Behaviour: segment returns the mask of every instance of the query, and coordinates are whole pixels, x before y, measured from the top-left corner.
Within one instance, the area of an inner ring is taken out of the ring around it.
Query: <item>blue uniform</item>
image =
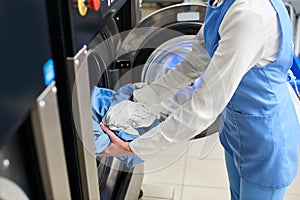
[[[271,3],[277,14],[281,35],[279,43],[280,44],[277,59],[273,62],[263,67],[254,66],[245,74],[238,87],[223,113],[224,122],[220,134],[220,140],[225,149],[232,157],[235,169],[240,177],[247,182],[258,186],[271,189],[287,187],[291,183],[297,172],[298,164],[298,155],[300,128],[295,109],[287,87],[287,73],[292,63],[293,52],[292,49],[292,32],[289,18],[284,5],[281,0],[270,0]],[[224,16],[230,7],[234,2],[234,0],[226,0],[218,7],[207,6],[206,21],[204,25],[204,39],[207,52],[212,57],[217,48],[220,37],[218,30]]]

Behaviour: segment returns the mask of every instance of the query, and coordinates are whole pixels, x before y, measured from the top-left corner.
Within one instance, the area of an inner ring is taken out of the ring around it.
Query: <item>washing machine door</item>
[[[170,69],[176,66],[176,64],[183,60],[186,55],[192,50],[192,41],[202,26],[205,18],[206,5],[202,4],[189,4],[179,4],[167,7],[152,13],[139,23],[136,28],[129,32],[122,44],[118,54],[119,57],[127,57],[131,62],[133,67],[132,72],[133,82],[145,82],[150,83],[158,79],[166,73]],[[201,81],[201,76],[190,86],[181,90],[173,97],[163,102],[164,110],[162,114],[162,119],[166,117],[172,112],[191,98],[193,91],[200,87]],[[200,138],[219,132],[220,117],[218,117],[216,121],[206,130],[198,134],[195,138]]]
[[[103,88],[110,88],[111,83],[109,77],[107,70],[108,67],[116,55],[117,50],[120,46],[121,41],[119,37],[114,37],[114,40],[108,39],[119,33],[117,25],[113,18],[110,18],[106,25],[91,42],[88,47],[87,59],[89,74],[90,88],[91,94],[94,87],[95,86]],[[99,187],[101,199],[111,199],[110,197],[114,188],[114,185],[117,180],[116,176],[111,178],[112,171],[111,166],[113,162],[113,157],[107,157],[101,158],[97,157],[97,164]]]
[[[106,25],[91,42],[88,47],[88,51],[87,58],[89,73],[89,77],[91,89],[94,85],[101,87],[111,88],[112,82],[109,78],[108,71],[109,66],[113,63],[116,56],[116,53],[120,47],[121,43],[121,39],[119,33],[118,26],[113,18],[109,18]]]
[[[90,88],[91,92],[95,85],[96,86],[102,88],[113,88],[114,83],[118,77],[113,78],[110,74],[114,74],[114,69],[112,69],[117,51],[120,47],[121,39],[117,25],[114,19],[110,18],[106,25],[93,40],[89,45],[87,55],[87,60],[89,72]],[[101,199],[105,200],[120,199],[128,200],[137,199],[139,192],[139,187],[132,187],[132,179],[137,180],[138,176],[132,172],[137,168],[131,169],[127,168],[126,165],[117,159],[112,157],[99,157],[98,155],[97,160],[98,180]]]

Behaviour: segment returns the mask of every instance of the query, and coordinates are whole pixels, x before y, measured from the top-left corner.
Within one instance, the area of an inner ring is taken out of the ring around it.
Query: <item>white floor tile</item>
[[[162,170],[171,166],[172,165],[174,165],[177,161],[178,160],[184,157],[185,157],[186,153],[191,145],[191,142],[189,141],[181,143],[180,143],[173,146],[161,152],[155,156],[154,157],[154,158],[150,160],[145,162],[145,173],[154,172]],[[181,168],[178,170],[182,170]]]
[[[167,165],[162,165],[161,168],[156,168],[158,169],[153,172],[149,172],[149,169],[147,172],[147,167],[152,164],[145,163],[145,172],[143,182],[145,184],[159,183],[164,184],[182,185],[184,178],[185,161],[185,157],[181,157],[172,163]],[[166,160],[168,160],[168,157],[161,157],[158,159],[157,157],[157,161],[162,163]],[[153,169],[151,166],[149,167],[152,169]]]
[[[188,150],[187,154],[186,154],[187,156],[197,158],[203,145],[205,142],[205,138],[202,138],[198,139],[192,140],[192,143]],[[213,150],[214,148],[213,146],[209,151]]]
[[[211,187],[225,188],[229,188],[228,180],[227,175],[225,164],[225,161],[221,160],[201,160],[193,158],[187,158],[186,169],[184,180],[184,185],[192,186]]]
[[[229,191],[225,189],[218,188],[214,188],[198,187],[184,186],[183,189],[182,199],[180,200],[229,200]]]
[[[287,194],[284,199],[285,200],[300,200],[300,195],[297,195]]]
[[[183,186],[175,186],[174,196],[173,200],[181,200],[182,198],[182,194]]]
[[[211,137],[214,137],[215,143],[214,149],[211,151],[207,157],[207,159],[214,159],[225,160],[224,151],[224,149],[220,142],[218,134],[216,134]],[[207,148],[202,148],[199,154],[198,153],[199,158],[202,158],[205,152],[206,152],[205,149]],[[205,142],[207,143],[206,146],[211,143],[213,142]]]
[[[295,194],[300,195],[300,165],[298,168],[298,173],[295,179],[289,187],[288,186],[287,193],[291,194]]]
[[[139,200],[173,200],[171,199],[166,199],[151,197],[144,197],[141,199]]]
[[[300,164],[299,162],[298,169],[298,173],[296,177],[292,183],[288,188],[287,193],[289,194],[293,194],[300,195]],[[300,147],[299,149],[299,157],[300,155]],[[300,198],[298,199],[300,200]]]
[[[199,159],[199,154],[203,145],[207,145],[211,143],[211,141],[207,141],[200,139],[192,142],[191,146],[186,150],[188,143],[165,152],[160,156],[154,159],[152,163],[145,163],[146,169],[143,184],[159,185],[156,186],[145,188],[146,196],[141,200],[224,200],[229,200],[229,196],[227,175],[222,147],[218,140],[214,147],[205,159]],[[299,167],[299,172],[297,177],[288,189],[285,200],[300,200],[300,164]],[[172,196],[170,195],[173,190],[173,198],[168,198]],[[170,189],[163,189],[166,184],[166,188]]]
[[[145,197],[157,198],[166,199],[173,199],[175,190],[175,187],[170,185],[156,184],[144,184],[142,185],[143,195]]]
[[[296,177],[292,183],[288,188],[287,193],[300,195],[300,167],[298,167],[298,173]],[[300,200],[300,198],[298,199]]]

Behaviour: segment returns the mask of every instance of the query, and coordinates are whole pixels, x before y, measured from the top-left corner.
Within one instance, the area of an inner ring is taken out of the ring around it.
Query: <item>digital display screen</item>
[[[55,78],[54,63],[52,59],[50,59],[44,64],[43,69],[44,83],[47,87]]]

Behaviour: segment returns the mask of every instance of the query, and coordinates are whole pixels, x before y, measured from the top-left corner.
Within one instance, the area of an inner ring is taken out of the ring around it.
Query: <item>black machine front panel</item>
[[[45,0],[29,0],[25,1],[19,0],[14,1],[0,1],[0,25],[1,29],[0,34],[1,51],[0,56],[1,67],[0,90],[0,125],[0,146],[7,136],[15,131],[25,118],[39,93],[45,88],[43,77],[43,66],[52,58],[51,51]]]
[[[35,148],[34,139],[32,133],[32,129],[31,122],[29,116],[27,116],[17,130],[9,135],[2,146],[0,146],[0,163],[8,163],[5,165],[0,165],[0,177],[7,179],[16,184],[18,188],[24,192],[29,199],[46,199],[42,185],[41,175],[39,169],[37,158],[37,153]],[[6,199],[17,199],[22,197],[17,196],[17,191],[16,191],[8,196],[11,196]],[[8,191],[12,188],[8,188],[7,189],[8,185],[3,185],[2,192],[6,190]],[[0,199],[4,196],[0,195]]]
[[[97,10],[93,9],[86,5],[87,9],[86,13],[84,15],[79,12],[78,5],[73,1],[65,1],[67,8],[69,12],[62,12],[64,24],[69,26],[64,26],[64,28],[71,27],[70,29],[64,29],[65,38],[67,46],[66,45],[67,52],[67,56],[70,57],[74,56],[84,45],[88,45],[92,40],[101,30],[105,26],[108,19],[114,16],[121,8],[126,2],[126,0],[98,0],[100,3],[100,8]],[[97,0],[92,0],[95,2],[97,2]]]
[[[48,84],[49,79],[45,75],[53,69],[53,65],[46,7],[46,0],[29,0],[25,1],[19,0],[14,1],[0,1],[0,25],[1,29],[0,34],[1,51],[0,56],[1,67],[0,90],[0,161],[0,177],[15,183],[20,190],[24,192],[29,199],[43,199],[45,198],[42,186],[33,135],[30,118],[30,113],[36,101],[36,99]],[[2,187],[2,191],[10,191],[6,184]],[[52,71],[51,77],[54,78],[54,72]],[[6,162],[6,166],[1,164]]]
[[[102,30],[109,20],[118,14],[130,0],[63,0],[47,0],[48,10],[50,21],[50,30],[52,38],[53,54],[55,66],[56,83],[61,124],[64,145],[69,179],[71,193],[72,199],[83,199],[85,194],[85,188],[83,176],[84,172],[81,171],[80,165],[81,155],[77,153],[79,148],[76,140],[77,134],[75,126],[72,105],[72,91],[69,80],[70,76],[70,67],[67,62],[68,58],[73,58],[83,47],[84,45],[89,46],[91,42]],[[91,2],[95,4],[100,3],[100,8],[98,10],[89,6]],[[80,12],[78,3],[81,3],[81,8],[86,9],[85,13]]]

